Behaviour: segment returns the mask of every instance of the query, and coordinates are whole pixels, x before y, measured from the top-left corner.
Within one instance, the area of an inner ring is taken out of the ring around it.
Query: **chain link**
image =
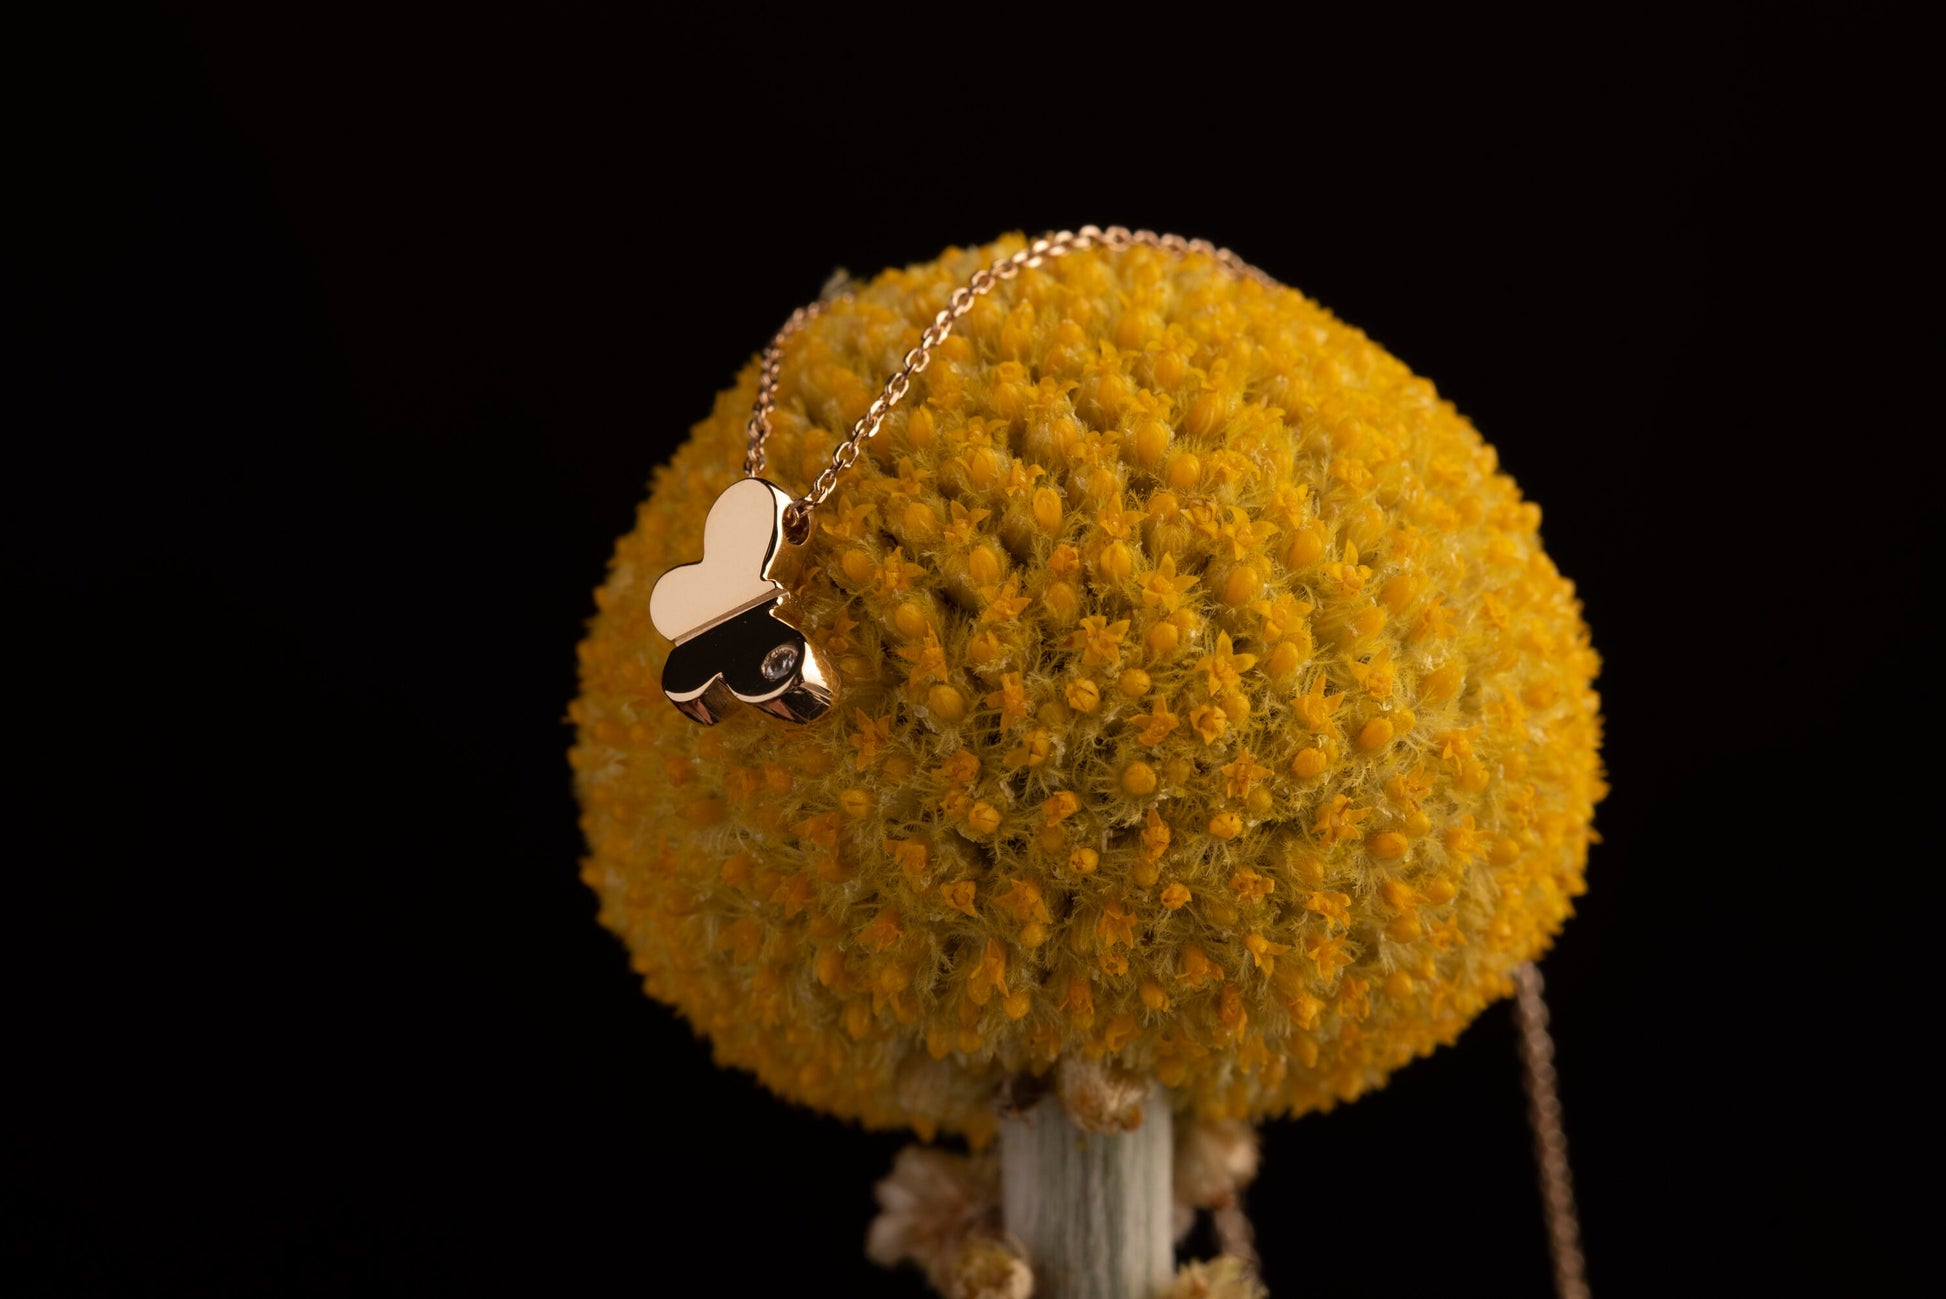
[[[877,434],[885,419],[909,391],[912,379],[928,367],[934,351],[950,336],[956,323],[971,310],[978,299],[1026,269],[1035,269],[1067,254],[1101,248],[1116,251],[1133,246],[1151,247],[1177,256],[1206,255],[1228,272],[1274,288],[1278,282],[1227,249],[1204,240],[1115,226],[1104,228],[1088,225],[1076,231],[1059,231],[1037,238],[1011,255],[975,272],[947,301],[862,416],[854,424],[809,488],[787,508],[785,521],[790,538],[797,543],[808,537],[811,513],[833,493],[841,476],[857,462],[864,443]],[[791,337],[820,313],[826,304],[819,301],[796,311],[763,352],[758,394],[748,426],[749,443],[744,465],[747,475],[760,475],[765,465],[764,442],[768,436],[783,348]]]
[[[775,393],[782,362],[784,346],[796,333],[822,313],[827,303],[820,300],[799,307],[779,330],[762,354],[757,396],[747,425],[748,445],[744,461],[744,472],[751,477],[761,476],[766,466],[764,444],[770,430],[770,420],[775,404]]]
[[[1543,978],[1535,963],[1523,963],[1515,972],[1517,993],[1515,1011],[1531,1127],[1558,1299],[1590,1299],[1562,1114]]]

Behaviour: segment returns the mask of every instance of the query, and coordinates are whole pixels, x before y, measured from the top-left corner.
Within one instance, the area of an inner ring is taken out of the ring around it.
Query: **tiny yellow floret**
[[[941,684],[931,687],[928,693],[928,704],[931,710],[940,721],[950,724],[959,722],[965,716],[965,699],[952,685]]]
[[[1370,837],[1367,842],[1367,847],[1373,856],[1382,860],[1395,860],[1404,857],[1409,848],[1409,841],[1404,835],[1394,832],[1381,832]]]

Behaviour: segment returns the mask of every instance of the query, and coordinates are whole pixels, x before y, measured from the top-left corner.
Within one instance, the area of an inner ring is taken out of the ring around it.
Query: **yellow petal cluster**
[[[677,1006],[732,1064],[789,1098],[870,1124],[987,1133],[996,1082],[1076,1054],[1156,1076],[1182,1108],[1209,1119],[1303,1112],[1354,1097],[1459,1032],[1557,932],[1580,891],[1601,778],[1595,656],[1572,589],[1539,545],[1538,518],[1471,425],[1396,359],[1295,291],[1238,280],[1206,260],[1137,249],[1071,255],[981,298],[818,515],[814,539],[786,561],[801,615],[837,670],[841,704],[818,723],[794,728],[742,707],[717,728],[699,728],[666,703],[658,687],[669,645],[650,626],[647,599],[658,575],[695,554],[708,506],[738,473],[757,371],[751,364],[655,480],[634,530],[620,541],[581,655],[573,764],[601,921],[627,942],[649,995]],[[1018,238],[880,275],[811,324],[787,349],[770,449],[771,478],[801,491],[953,289]]]

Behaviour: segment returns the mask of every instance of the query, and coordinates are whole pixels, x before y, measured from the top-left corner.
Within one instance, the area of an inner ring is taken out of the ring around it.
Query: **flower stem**
[[[1022,1243],[1036,1278],[1035,1299],[1156,1299],[1173,1278],[1172,1221],[1172,1120],[1160,1087],[1152,1089],[1142,1124],[1130,1133],[1085,1132],[1070,1120],[1058,1096],[1049,1094],[1021,1116],[1003,1119],[1000,1130],[1004,1227]]]

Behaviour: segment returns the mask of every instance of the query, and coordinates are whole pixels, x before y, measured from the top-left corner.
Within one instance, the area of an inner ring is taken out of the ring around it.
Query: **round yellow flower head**
[[[786,559],[802,622],[837,670],[838,706],[802,728],[741,707],[712,729],[682,717],[658,689],[669,643],[650,626],[649,591],[661,572],[696,558],[706,511],[741,471],[754,362],[664,469],[615,556],[581,660],[574,766],[602,922],[627,941],[649,994],[679,1008],[731,1063],[789,1098],[870,1124],[987,1133],[995,1084],[1079,1056],[1156,1077],[1179,1107],[1209,1118],[1304,1112],[1353,1097],[1460,1031],[1559,930],[1583,884],[1593,805],[1602,795],[1594,653],[1572,589],[1539,545],[1538,518],[1470,424],[1391,355],[1296,292],[1241,280],[1211,262],[1140,248],[1079,253],[1022,274],[978,302],[822,509],[809,544]],[[769,477],[800,492],[953,290],[1018,238],[877,276],[788,345],[770,447]]]

